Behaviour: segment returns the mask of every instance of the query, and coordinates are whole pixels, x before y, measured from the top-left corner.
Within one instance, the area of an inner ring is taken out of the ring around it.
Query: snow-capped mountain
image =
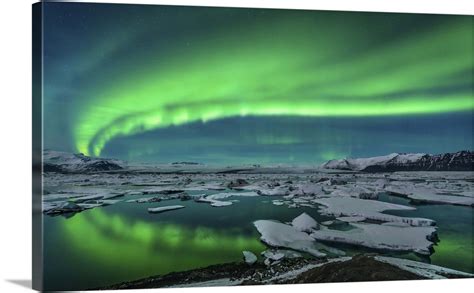
[[[118,160],[111,159],[95,158],[89,157],[82,154],[73,154],[64,152],[45,150],[43,153],[43,172],[49,172],[74,173],[104,171],[124,169],[123,168],[124,163]]]
[[[435,155],[420,153],[407,154],[403,153],[393,153],[388,155],[368,158],[351,158],[336,160],[330,160],[321,166],[326,169],[333,169],[357,171],[374,172],[414,171],[470,171],[474,170],[474,152],[468,151],[460,151],[455,153],[448,153]]]

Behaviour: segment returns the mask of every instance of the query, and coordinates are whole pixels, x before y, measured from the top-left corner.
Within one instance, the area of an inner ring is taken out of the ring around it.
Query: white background
[[[0,70],[0,120],[0,183],[0,292],[27,292],[31,286],[31,8],[32,0],[2,0],[0,11]],[[338,10],[381,11],[461,14],[474,15],[474,1],[470,0],[338,0],[323,1],[311,0],[306,1],[298,0],[232,0],[204,0],[146,1],[117,0],[100,2],[180,4],[196,5],[292,8]],[[301,292],[331,292],[344,291],[352,293],[359,292],[411,292],[415,290],[430,292],[449,292],[470,291],[474,286],[474,279],[467,280],[384,282],[336,284],[258,286],[225,288],[226,292],[240,292],[244,290],[249,293],[264,292],[286,292],[290,290],[297,290]],[[206,293],[220,292],[224,288],[201,288],[199,289],[172,289],[172,292],[184,292]],[[142,290],[130,290],[129,292],[145,292]],[[159,292],[171,292],[169,288]]]

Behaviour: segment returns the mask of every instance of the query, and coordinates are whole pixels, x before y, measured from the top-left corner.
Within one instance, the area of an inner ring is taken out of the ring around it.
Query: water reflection
[[[88,257],[93,257],[96,261],[111,267],[127,264],[127,279],[134,278],[133,275],[141,275],[146,276],[150,275],[150,267],[153,267],[154,273],[159,274],[193,268],[202,267],[214,264],[239,260],[242,258],[241,250],[250,250],[256,253],[262,252],[265,248],[256,237],[240,235],[235,233],[231,234],[206,227],[191,228],[186,226],[169,223],[152,223],[139,220],[129,220],[123,215],[109,215],[102,209],[95,209],[87,213],[79,214],[63,223],[62,227],[65,233],[64,237],[69,240],[70,245]]]
[[[259,235],[251,222],[258,219],[275,219],[287,223],[304,211],[321,223],[331,218],[318,213],[317,209],[303,207],[296,209],[289,209],[285,206],[275,206],[264,198],[239,198],[239,202],[227,208],[217,208],[191,201],[181,202],[186,208],[162,214],[148,214],[146,209],[157,204],[138,204],[120,203],[111,206],[85,211],[67,219],[60,217],[48,217],[44,218],[45,266],[45,284],[48,290],[61,290],[67,288],[84,289],[93,288],[156,275],[242,260],[242,250],[249,250],[258,254],[266,248],[259,240]],[[392,211],[388,213],[404,216],[418,216],[434,219],[438,223],[441,242],[435,248],[435,252],[431,257],[432,263],[469,272],[473,271],[472,260],[472,209],[462,207],[429,205],[431,206],[417,206],[417,210],[404,212]],[[360,247],[337,245],[330,245],[344,250],[350,255],[372,250]],[[396,255],[396,256],[420,260],[416,255]],[[395,200],[400,203],[410,205],[398,198],[382,198],[382,200]],[[171,205],[179,203],[171,201],[166,203]]]

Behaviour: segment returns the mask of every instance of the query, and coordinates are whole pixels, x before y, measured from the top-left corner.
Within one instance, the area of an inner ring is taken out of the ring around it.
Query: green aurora
[[[471,114],[474,107],[472,88],[473,51],[472,16],[415,15],[214,8],[193,8],[166,6],[117,6],[108,13],[116,18],[117,26],[109,27],[100,17],[101,9],[87,10],[80,6],[47,3],[46,26],[79,18],[85,27],[94,26],[94,30],[70,28],[65,47],[71,48],[71,59],[87,62],[66,61],[74,68],[68,83],[75,84],[70,98],[61,101],[69,110],[66,133],[71,135],[74,151],[99,157],[108,144],[119,139],[170,127],[221,120],[236,117],[315,117],[364,119],[368,117],[401,117],[461,113]],[[46,69],[45,99],[56,101],[59,95],[54,80],[63,81],[69,70],[55,68],[52,61],[51,70]],[[86,51],[74,50],[72,43],[80,47],[90,45]],[[298,141],[298,138],[273,138],[278,141]],[[83,36],[85,45],[78,44],[78,36]],[[48,38],[57,38],[53,32]]]

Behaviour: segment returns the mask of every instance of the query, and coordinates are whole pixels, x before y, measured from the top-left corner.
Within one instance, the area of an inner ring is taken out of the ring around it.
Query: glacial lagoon
[[[260,235],[253,225],[254,220],[271,219],[286,223],[303,213],[307,213],[319,223],[333,221],[336,217],[329,215],[322,215],[318,209],[318,205],[291,207],[278,204],[286,199],[282,196],[234,196],[224,199],[233,203],[228,206],[216,207],[192,199],[204,195],[246,192],[227,189],[223,191],[207,190],[187,191],[192,200],[169,199],[165,201],[148,203],[137,203],[127,202],[138,198],[135,194],[120,197],[120,201],[112,205],[95,208],[71,215],[44,218],[45,264],[45,284],[55,284],[50,290],[58,290],[69,287],[88,289],[101,287],[126,281],[209,266],[209,265],[243,261],[242,251],[247,250],[258,256],[269,247],[260,241]],[[381,251],[347,244],[331,243],[325,244],[342,250],[349,255],[365,252],[375,252],[392,256],[426,262],[474,274],[473,261],[473,207],[458,206],[442,204],[412,205],[407,199],[380,193],[378,200],[414,207],[417,210],[403,211],[387,211],[383,213],[400,216],[429,218],[436,222],[439,241],[434,247],[434,253],[430,256],[421,256],[414,253]],[[147,208],[182,204],[182,209],[156,214],[148,213]],[[347,223],[337,221],[331,225],[332,229],[344,230],[351,229]],[[145,195],[148,197],[159,196],[157,193]]]

